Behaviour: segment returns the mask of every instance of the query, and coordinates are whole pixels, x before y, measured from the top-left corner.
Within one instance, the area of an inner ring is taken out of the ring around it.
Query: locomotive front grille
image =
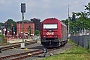
[[[50,44],[59,42],[59,40],[55,38],[45,38],[41,40],[41,42],[46,43],[50,43]]]

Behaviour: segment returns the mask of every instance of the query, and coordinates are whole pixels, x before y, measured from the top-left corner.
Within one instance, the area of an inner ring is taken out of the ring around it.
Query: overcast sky
[[[26,12],[24,14],[26,20],[29,20],[33,18],[37,18],[41,20],[42,21],[47,18],[54,17],[60,20],[67,19],[68,15],[67,17],[68,13],[68,4],[69,2],[70,13],[69,13],[71,17],[72,13],[73,12],[77,12],[84,11],[85,7],[83,6],[88,4],[88,2],[90,2],[89,0],[0,0],[0,22],[4,22],[8,20],[6,19],[13,19],[14,21],[18,21],[22,20],[21,11],[21,6],[20,8],[21,3],[26,3]]]

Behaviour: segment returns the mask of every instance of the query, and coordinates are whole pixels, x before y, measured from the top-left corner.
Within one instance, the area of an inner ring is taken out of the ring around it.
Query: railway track
[[[11,55],[0,57],[0,60],[21,60],[29,57],[33,57],[37,55],[45,53],[43,51],[43,49],[37,49],[39,50],[35,50],[27,52],[20,53]],[[57,49],[55,48],[51,49],[47,49],[47,52],[49,52]]]
[[[2,45],[1,44],[0,49],[3,51],[15,48],[18,48],[22,45],[19,43],[13,43],[11,44]],[[35,43],[35,41],[30,42],[32,41],[28,42],[30,41],[26,42],[25,41],[25,46]]]

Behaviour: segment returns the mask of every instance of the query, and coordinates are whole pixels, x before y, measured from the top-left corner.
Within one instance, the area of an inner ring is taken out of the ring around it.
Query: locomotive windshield
[[[57,24],[44,24],[43,27],[45,29],[57,29]]]

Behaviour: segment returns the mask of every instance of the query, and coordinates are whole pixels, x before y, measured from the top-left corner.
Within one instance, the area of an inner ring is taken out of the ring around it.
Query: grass
[[[74,43],[70,41],[69,42],[71,45],[72,43],[72,48],[71,48],[63,53],[61,53],[57,55],[44,58],[43,60],[90,60],[90,50],[85,49],[80,46],[78,46]]]

